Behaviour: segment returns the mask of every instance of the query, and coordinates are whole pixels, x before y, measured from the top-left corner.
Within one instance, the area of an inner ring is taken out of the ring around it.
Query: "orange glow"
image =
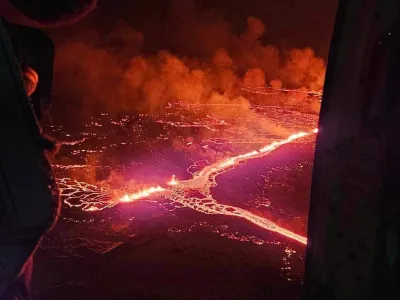
[[[172,178],[168,183],[168,185],[173,186],[178,185],[179,181],[178,183],[178,180],[177,180],[175,175],[173,175]]]

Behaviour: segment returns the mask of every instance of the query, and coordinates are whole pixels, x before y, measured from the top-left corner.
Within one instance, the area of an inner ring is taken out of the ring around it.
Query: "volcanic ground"
[[[35,257],[33,280],[33,297],[38,300],[63,299],[193,299],[197,300],[274,299],[298,299],[301,291],[305,246],[297,241],[261,227],[243,218],[222,213],[207,213],[201,208],[202,202],[192,207],[185,202],[161,193],[126,203],[118,202],[119,196],[136,192],[151,186],[163,186],[175,175],[177,182],[189,180],[206,166],[233,156],[255,150],[300,131],[311,132],[316,126],[318,116],[272,105],[252,105],[252,112],[261,119],[269,120],[261,125],[242,121],[240,116],[229,119],[203,113],[204,107],[171,103],[163,115],[134,115],[113,116],[103,113],[74,128],[54,124],[46,126],[46,131],[65,143],[53,163],[57,177],[61,183],[68,178],[73,195],[64,192],[62,214],[56,227],[44,241]],[[305,237],[311,178],[315,133],[278,148],[261,157],[243,161],[219,173],[210,189],[212,202],[237,208],[273,222],[283,228]],[[192,189],[189,200],[204,197],[199,191]],[[270,122],[278,125],[273,130]],[[189,191],[181,197],[188,197]]]

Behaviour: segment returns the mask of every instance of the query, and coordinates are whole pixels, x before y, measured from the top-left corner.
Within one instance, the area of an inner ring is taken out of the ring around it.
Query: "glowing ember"
[[[161,197],[166,198],[183,206],[205,214],[220,214],[229,216],[233,216],[244,219],[260,227],[280,234],[303,244],[307,244],[307,239],[301,236],[279,226],[275,223],[267,219],[254,214],[244,209],[219,203],[213,197],[210,190],[217,185],[216,180],[217,176],[232,169],[241,163],[250,159],[262,158],[278,148],[284,145],[317,132],[319,130],[315,129],[309,132],[299,132],[294,134],[283,140],[274,142],[259,149],[218,161],[193,174],[192,179],[177,181],[174,175],[171,180],[164,186],[159,185],[151,187],[117,198],[114,197],[119,192],[101,189],[95,186],[67,179],[63,179],[59,180],[62,195],[66,197],[65,203],[72,207],[79,207],[86,211],[97,211],[112,207],[120,203],[127,203],[152,198]],[[73,197],[78,203],[76,204],[72,203]],[[198,196],[193,196],[193,191],[197,192]],[[86,196],[80,196],[83,190]]]

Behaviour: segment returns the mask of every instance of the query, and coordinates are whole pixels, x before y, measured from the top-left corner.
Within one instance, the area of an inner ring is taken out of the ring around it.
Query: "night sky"
[[[230,23],[234,32],[240,33],[246,28],[246,17],[251,16],[261,19],[266,26],[266,33],[263,38],[263,42],[276,45],[283,49],[295,47],[299,48],[309,46],[315,49],[318,55],[326,58],[329,48],[329,43],[334,22],[337,0],[251,0],[243,1],[221,0],[194,0],[198,11],[206,11],[213,9],[217,11],[221,18]],[[123,20],[143,33],[146,37],[144,47],[145,51],[152,52],[162,49],[169,49],[180,54],[178,49],[173,49],[175,45],[169,45],[169,37],[173,32],[173,27],[164,25],[172,0],[133,0],[127,1],[99,0],[99,5],[95,12],[80,23],[72,26],[72,28],[52,29],[51,33],[56,39],[84,29],[101,28],[105,30],[112,28],[119,20]],[[0,13],[11,21],[24,22],[23,18],[16,13],[5,0],[0,0]],[[184,4],[189,1],[179,1]]]

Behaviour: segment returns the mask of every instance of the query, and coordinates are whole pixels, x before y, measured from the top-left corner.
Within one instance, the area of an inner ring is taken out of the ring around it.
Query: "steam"
[[[292,49],[283,53],[271,45],[263,45],[259,39],[266,33],[266,27],[260,19],[249,17],[247,21],[247,30],[241,34],[233,34],[229,24],[214,12],[198,12],[190,1],[174,1],[170,11],[167,23],[173,22],[175,30],[173,40],[169,42],[173,47],[191,55],[187,57],[175,55],[167,51],[161,51],[154,55],[144,55],[142,49],[145,38],[140,32],[121,22],[108,34],[97,32],[88,32],[80,34],[58,46],[56,61],[56,73],[55,92],[61,98],[68,99],[69,105],[80,111],[90,112],[104,110],[114,113],[124,112],[161,113],[168,102],[180,102],[201,104],[208,103],[234,104],[244,111],[249,111],[249,101],[242,96],[241,88],[269,86],[273,88],[301,88],[313,91],[321,90],[324,82],[325,64],[321,58],[317,57],[312,49]],[[235,114],[231,110],[227,114]]]

